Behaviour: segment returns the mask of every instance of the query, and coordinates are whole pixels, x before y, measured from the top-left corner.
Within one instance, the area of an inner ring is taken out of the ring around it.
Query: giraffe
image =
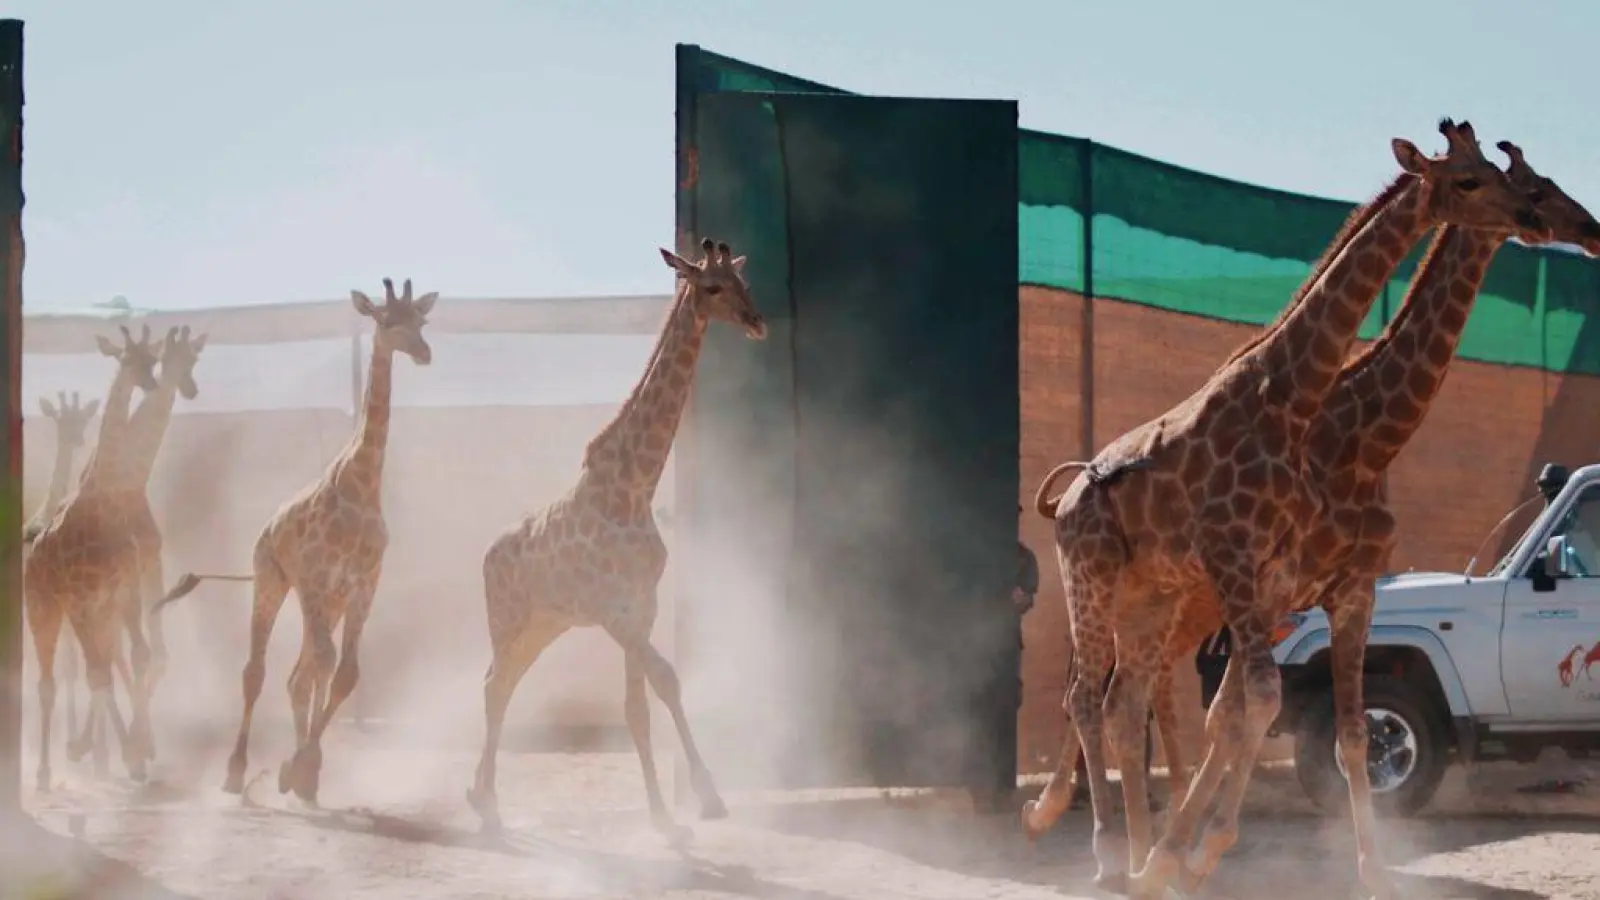
[[[1343,368],[1311,429],[1307,460],[1312,477],[1331,504],[1306,546],[1301,571],[1302,583],[1321,589],[1320,595],[1301,594],[1297,606],[1323,605],[1335,623],[1335,612],[1355,619],[1344,626],[1347,635],[1338,642],[1346,675],[1345,685],[1360,689],[1361,660],[1348,632],[1364,635],[1370,622],[1374,580],[1387,570],[1396,535],[1383,493],[1383,473],[1420,424],[1441,387],[1490,260],[1511,233],[1505,229],[1469,229],[1449,224],[1441,229],[1419,267],[1401,310],[1375,343]],[[1590,255],[1600,254],[1600,223],[1555,183],[1533,171],[1516,145],[1503,141],[1496,145],[1512,160],[1506,175],[1525,193],[1552,232],[1552,240],[1580,245]],[[1151,695],[1158,723],[1177,719],[1171,691],[1171,668],[1189,661],[1201,642],[1223,624],[1213,598],[1202,597],[1169,640],[1165,659]],[[1065,808],[1064,781],[1053,797],[1048,786],[1024,823],[1031,837],[1047,829]],[[1181,755],[1167,742],[1174,796],[1181,796],[1189,780]],[[1355,820],[1360,823],[1370,800],[1355,794],[1361,779],[1351,785]],[[1360,837],[1364,854],[1373,854],[1369,823]],[[1361,709],[1359,696],[1343,695],[1339,703]],[[1365,737],[1351,734],[1349,740],[1359,741],[1358,759],[1365,760]],[[1051,509],[1044,501],[1047,480],[1037,501],[1043,512]],[[1468,122],[1459,128],[1467,140],[1475,140]],[[1075,755],[1070,748],[1057,772],[1070,772],[1064,761]],[[1235,692],[1230,712],[1240,715]]]
[[[1387,505],[1384,473],[1420,426],[1443,384],[1491,259],[1511,234],[1511,229],[1445,226],[1433,240],[1400,310],[1376,341],[1344,366],[1334,388],[1311,427],[1307,448],[1309,475],[1324,499],[1326,509],[1305,538],[1300,563],[1300,583],[1291,605],[1280,612],[1322,606],[1329,620],[1339,752],[1351,776],[1348,782],[1361,880],[1378,893],[1384,888],[1383,863],[1375,841],[1366,764],[1368,741],[1362,694],[1365,640],[1371,625],[1375,580],[1388,570],[1397,540],[1394,518]],[[1503,141],[1497,145],[1511,159],[1506,176],[1526,196],[1550,231],[1547,240],[1576,244],[1590,255],[1600,254],[1600,222],[1555,183],[1533,171],[1516,145]],[[1237,765],[1227,776],[1224,815],[1213,822],[1205,851],[1191,878],[1196,884],[1210,873],[1236,833],[1237,809],[1251,770]],[[1245,714],[1238,676],[1225,678],[1214,713],[1237,723]],[[1209,613],[1190,625],[1169,656],[1192,652],[1202,634],[1220,625],[1211,603]],[[1461,139],[1477,145],[1469,125],[1461,124]]]
[[[1021,821],[1025,836],[1032,842],[1048,830],[1072,804],[1075,793],[1087,788],[1083,753],[1075,729],[1069,722],[1057,766],[1038,797],[1025,803],[1021,811]],[[1179,798],[1188,790],[1186,750],[1182,745],[1176,704],[1172,691],[1173,666],[1169,663],[1158,670],[1152,692],[1152,709],[1168,769],[1169,797]],[[1370,202],[1353,210],[1297,289],[1292,304],[1318,280],[1327,266],[1343,249],[1353,235],[1397,195],[1386,191]],[[1087,468],[1091,463],[1084,461],[1069,461],[1056,466],[1045,476],[1035,494],[1033,507],[1042,518],[1055,521],[1060,498],[1050,498],[1050,489],[1063,474]],[[1233,353],[1226,362],[1231,362],[1267,336],[1268,328]],[[1076,654],[1069,648],[1067,664],[1069,686],[1074,678]],[[1063,707],[1070,721],[1070,703],[1063,702]]]
[[[753,304],[743,272],[745,257],[732,257],[729,245],[706,239],[700,244],[705,259],[695,264],[663,248],[659,251],[680,282],[646,371],[612,421],[587,445],[577,483],[550,506],[517,522],[491,544],[483,560],[487,616],[494,656],[484,686],[486,734],[469,801],[489,833],[502,829],[495,788],[496,759],[506,708],[518,682],[544,649],[570,628],[599,625],[621,646],[625,657],[625,716],[642,768],[650,814],[655,827],[673,839],[687,833],[673,821],[661,794],[652,752],[646,683],[668,708],[685,754],[703,818],[723,818],[728,812],[696,747],[681,701],[680,683],[674,669],[649,640],[658,610],[657,586],[668,557],[650,507],[693,383],[696,364],[709,323],[716,319],[742,327],[751,339],[764,340],[768,326]]]
[[[1218,787],[1226,761],[1215,744],[1154,849],[1142,757],[1150,683],[1161,667],[1165,640],[1194,596],[1214,596],[1235,638],[1235,663],[1243,668],[1246,708],[1233,749],[1235,765],[1252,766],[1281,700],[1270,644],[1275,609],[1296,584],[1303,529],[1327,504],[1304,475],[1304,445],[1310,422],[1326,398],[1376,294],[1406,252],[1436,224],[1515,229],[1536,242],[1550,235],[1531,203],[1451,120],[1439,126],[1451,145],[1445,156],[1427,157],[1411,141],[1395,138],[1391,147],[1402,172],[1380,195],[1376,208],[1314,282],[1290,302],[1275,324],[1240,348],[1200,389],[1171,410],[1113,441],[1072,483],[1056,507],[1056,537],[1078,663],[1068,702],[1086,759],[1095,823],[1094,848],[1101,885],[1121,880],[1117,864],[1144,864],[1129,886],[1140,895],[1158,895],[1181,868],[1176,852]],[[1121,764],[1128,841],[1118,861],[1102,741],[1101,699]],[[1100,682],[1116,662],[1109,692],[1102,694]]]
[[[132,607],[125,615],[139,620],[163,593],[162,536],[148,501],[148,484],[168,428],[177,396],[191,401],[199,395],[193,372],[207,341],[207,334],[192,335],[187,325],[170,332],[162,351],[156,390],[148,392],[131,414],[118,457],[116,489],[121,493],[128,508],[128,526],[138,546],[139,576],[125,600]],[[129,737],[148,762],[155,756],[150,726],[150,703],[157,683],[165,672],[167,656],[163,629],[158,617],[150,617],[143,622],[149,647],[149,658],[136,668],[129,689],[134,710]]]
[[[29,545],[44,529],[63,506],[72,482],[72,471],[76,454],[87,442],[87,426],[99,409],[100,401],[94,398],[83,404],[77,391],[69,396],[64,392],[58,392],[57,403],[53,404],[46,396],[39,401],[42,414],[55,423],[56,448],[46,497],[24,528],[24,542]],[[66,720],[68,734],[74,729],[77,720],[76,695],[73,686],[78,666],[73,642],[69,640],[62,648],[64,652],[58,667],[67,684]]]
[[[96,777],[105,777],[109,771],[106,742],[99,738],[108,718],[115,728],[128,774],[138,780],[144,777],[144,760],[131,745],[111,688],[111,669],[121,611],[117,605],[136,563],[137,548],[124,530],[123,508],[104,486],[115,477],[117,446],[125,436],[134,389],[150,392],[156,388],[154,369],[158,359],[147,325],[137,339],[122,325],[122,346],[97,336],[99,350],[119,364],[106,398],[97,439],[76,492],[32,541],[25,561],[24,596],[39,665],[40,747],[37,778],[38,789],[49,790],[51,725],[55,696],[55,653],[63,619],[70,622],[81,648],[90,701],[80,737],[68,743],[81,748],[92,742]],[[128,624],[136,652],[143,640],[137,621]],[[69,756],[82,756],[69,745]]]
[[[391,279],[384,278],[385,300],[380,306],[359,290],[350,291],[355,312],[374,320],[375,327],[362,412],[352,438],[319,478],[301,490],[276,511],[259,533],[253,553],[253,596],[249,656],[242,674],[243,701],[241,721],[222,790],[242,794],[254,708],[264,682],[267,645],[278,614],[290,588],[298,595],[303,622],[301,651],[288,683],[298,749],[279,769],[279,793],[294,792],[302,801],[316,805],[322,759],[321,739],[334,714],[357,684],[359,643],[373,602],[389,537],[381,505],[382,478],[390,422],[393,356],[400,351],[421,367],[431,364],[432,350],[421,332],[439,296],[436,291],[414,298],[409,278],[397,297]],[[237,576],[186,574],[151,610],[152,615],[207,580],[235,580]],[[332,633],[343,622],[342,647],[335,646]]]

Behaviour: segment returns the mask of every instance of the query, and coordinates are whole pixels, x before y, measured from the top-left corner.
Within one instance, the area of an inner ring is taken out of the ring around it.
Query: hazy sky
[[[138,306],[173,308],[337,297],[391,274],[449,297],[667,292],[672,282],[652,247],[672,241],[673,44],[680,41],[855,91],[896,95],[1018,98],[1024,126],[1091,138],[1180,164],[1287,189],[1357,199],[1375,190],[1395,169],[1387,139],[1400,134],[1437,149],[1436,119],[1469,118],[1486,144],[1505,136],[1523,145],[1531,162],[1579,197],[1600,204],[1599,7],[1593,0],[1373,2],[1025,0],[941,4],[935,0],[729,0],[695,4],[662,0],[466,0],[445,4],[343,0],[10,0],[0,12],[27,21],[27,305],[71,309],[123,294]]]

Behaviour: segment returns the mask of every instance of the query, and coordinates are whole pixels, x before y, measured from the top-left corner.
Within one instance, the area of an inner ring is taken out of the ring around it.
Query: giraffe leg
[[[495,646],[494,657],[484,680],[485,737],[472,788],[467,793],[467,801],[480,818],[484,833],[497,834],[503,829],[496,793],[496,763],[507,708],[519,682],[544,650],[568,629],[564,623],[555,619],[536,616],[515,639],[504,639],[493,635]]]
[[[692,786],[700,803],[702,819],[719,819],[727,817],[728,811],[700,754],[682,704],[681,684],[673,665],[646,639],[638,647],[637,654],[649,685],[669,711],[686,758]]]
[[[1120,892],[1126,884],[1127,845],[1124,836],[1117,834],[1105,755],[1103,708],[1105,678],[1114,665],[1115,647],[1111,637],[1110,609],[1113,577],[1103,572],[1092,575],[1081,569],[1065,579],[1071,615],[1072,638],[1077,657],[1077,670],[1069,692],[1072,719],[1085,760],[1094,819],[1092,847],[1098,865],[1094,883],[1102,889]]]
[[[341,647],[336,668],[328,679],[325,668],[319,666],[315,688],[316,712],[307,739],[289,763],[292,784],[297,796],[309,803],[315,803],[319,785],[322,737],[340,707],[351,694],[359,679],[359,646],[377,586],[377,573],[354,591],[344,621]]]
[[[78,727],[77,686],[79,671],[79,654],[72,636],[68,635],[67,640],[59,645],[59,679],[65,690],[66,701],[65,712],[65,733],[69,740]]]
[[[1063,743],[1055,769],[1038,797],[1024,804],[1021,816],[1025,835],[1031,842],[1041,836],[1054,825],[1070,806],[1077,782],[1075,771],[1082,756],[1076,728],[1070,718],[1069,694],[1063,697],[1063,711],[1066,722]],[[1070,689],[1074,676],[1074,665],[1069,657],[1067,683]]]
[[[113,671],[112,660],[117,636],[116,621],[90,620],[80,632],[90,703],[88,721],[92,726],[90,734],[94,773],[97,778],[109,778],[109,743],[106,726],[111,726],[130,777],[141,782],[146,776],[143,756],[135,750],[130,740],[127,726],[117,705],[113,689]]]
[[[27,594],[28,620],[33,636],[39,668],[38,696],[40,723],[38,768],[36,775],[36,789],[42,793],[51,790],[51,730],[56,694],[55,659],[63,618],[60,606],[55,597],[44,598],[36,597],[37,591]],[[67,727],[69,737],[76,717],[69,712]],[[69,689],[69,704],[72,695]]]
[[[1149,767],[1145,752],[1147,745],[1149,721],[1149,692],[1155,673],[1149,663],[1132,653],[1120,653],[1104,703],[1104,715],[1111,742],[1118,758],[1129,844],[1129,871],[1134,871],[1141,865],[1151,849],[1152,831],[1148,777]]]
[[[1331,656],[1339,752],[1345,765],[1357,848],[1358,875],[1362,883],[1375,898],[1386,898],[1394,895],[1375,838],[1376,825],[1372,809],[1370,779],[1367,764],[1369,749],[1369,732],[1364,709],[1363,687],[1364,653],[1373,611],[1372,582],[1370,578],[1352,578],[1334,587],[1337,592],[1326,605],[1331,627]]]
[[[1243,668],[1235,656],[1230,659],[1206,719],[1207,752],[1184,794],[1180,795],[1169,814],[1162,834],[1145,862],[1144,873],[1148,875],[1159,866],[1169,878],[1175,875],[1183,880],[1183,889],[1187,894],[1197,889],[1200,882],[1186,866],[1186,854],[1201,818],[1229,770],[1229,764],[1242,738],[1245,716],[1243,684]]]
[[[1151,705],[1168,772],[1168,791],[1169,805],[1177,802],[1187,791],[1191,773],[1187,768],[1185,756],[1186,751],[1181,740],[1181,732],[1173,681],[1173,665],[1165,661],[1156,676],[1151,693]]]
[[[1158,846],[1146,866],[1144,884],[1157,893],[1176,875],[1198,885],[1211,875],[1223,854],[1237,842],[1239,814],[1248,784],[1267,733],[1281,708],[1281,677],[1271,654],[1270,636],[1274,620],[1273,610],[1256,608],[1260,595],[1252,567],[1236,563],[1215,569],[1220,597],[1228,597],[1233,609],[1248,610],[1230,621],[1235,648],[1229,669],[1239,664],[1243,715],[1238,716],[1239,699],[1232,702],[1231,717],[1238,730],[1229,763],[1232,769],[1222,791],[1216,792],[1217,808],[1190,860],[1190,870],[1185,873],[1171,845]],[[1196,799],[1193,792],[1185,804]]]
[[[155,690],[167,671],[169,657],[165,639],[163,619],[159,615],[146,618],[145,613],[165,592],[164,567],[160,552],[146,553],[142,560],[136,600],[138,613],[148,630],[149,659],[142,700],[142,716],[136,715],[133,740],[148,762],[155,758],[151,717]],[[119,653],[118,660],[120,669],[121,657]]]
[[[146,758],[144,741],[150,730],[148,719],[148,701],[151,689],[150,674],[153,656],[151,646],[145,635],[143,609],[137,576],[121,589],[120,612],[128,640],[132,679],[129,689],[132,724],[130,742],[142,759]],[[108,667],[115,667],[121,658],[120,643],[114,633],[108,653]]]
[[[259,542],[255,560],[249,657],[243,670],[242,681],[243,700],[241,721],[234,748],[230,756],[223,790],[233,794],[242,794],[248,761],[248,746],[254,710],[265,680],[265,660],[267,647],[275,621],[289,590],[289,581],[284,573]]]
[[[302,605],[306,632],[300,660],[295,669],[289,691],[298,734],[297,748],[293,755],[279,767],[279,792],[287,794],[291,789],[303,800],[314,805],[321,762],[321,752],[311,708],[316,684],[329,677],[339,659],[338,649],[332,637],[332,625],[323,611],[330,607],[316,595],[308,595]]]

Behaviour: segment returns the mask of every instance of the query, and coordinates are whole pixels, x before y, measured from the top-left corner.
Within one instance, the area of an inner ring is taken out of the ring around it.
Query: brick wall
[[[1396,568],[1462,569],[1498,518],[1533,491],[1532,480],[1542,463],[1553,461],[1575,467],[1600,458],[1599,379],[1458,360],[1421,431],[1393,466],[1389,488],[1402,533]],[[1170,407],[1202,384],[1234,347],[1254,333],[1255,327],[1207,319],[1101,298],[1094,305],[1094,444],[1097,448]],[[1042,477],[1058,462],[1080,457],[1082,394],[1080,371],[1083,298],[1068,292],[1026,286],[1021,289],[1021,496],[1026,509]],[[1028,512],[1022,518],[1023,538],[1039,555],[1043,585],[1035,608],[1025,622],[1024,696],[1019,751],[1023,771],[1048,770],[1054,763],[1065,725],[1061,710],[1068,650],[1063,596],[1048,523]],[[1198,682],[1187,669],[1179,687],[1189,699],[1186,725],[1192,737],[1200,726]],[[1527,521],[1510,523],[1510,536],[1492,543],[1481,556],[1492,560]]]

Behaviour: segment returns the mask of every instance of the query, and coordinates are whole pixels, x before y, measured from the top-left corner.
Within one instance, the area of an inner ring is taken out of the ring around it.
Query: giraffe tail
[[[218,574],[199,574],[190,572],[183,575],[174,586],[153,605],[147,615],[154,616],[166,605],[182,598],[193,592],[202,583],[209,580],[241,582],[249,582],[254,580],[253,576]]]
[[[1078,461],[1068,461],[1058,465],[1046,475],[1036,492],[1035,501],[1035,510],[1044,518],[1053,520],[1056,516],[1061,497],[1049,498],[1049,492],[1056,480],[1068,471],[1080,469],[1088,469],[1092,464],[1088,462]]]

